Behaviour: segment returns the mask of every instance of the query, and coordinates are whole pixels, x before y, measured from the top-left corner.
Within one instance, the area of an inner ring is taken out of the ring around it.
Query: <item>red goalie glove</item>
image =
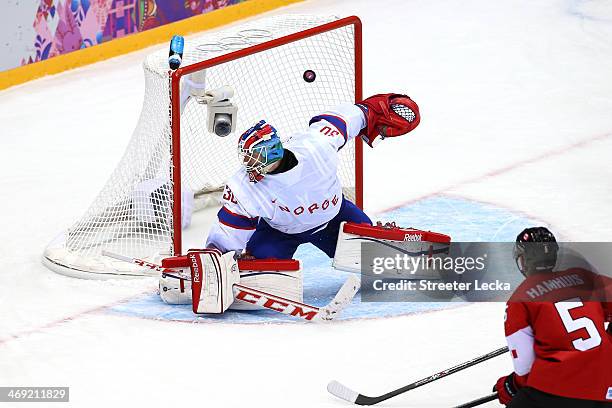
[[[418,105],[407,96],[400,94],[378,94],[365,99],[357,104],[363,111],[366,117],[366,126],[362,131],[360,135],[365,142],[372,147],[375,139],[379,136],[386,137],[393,137],[403,135],[413,130],[420,123],[420,117]]]

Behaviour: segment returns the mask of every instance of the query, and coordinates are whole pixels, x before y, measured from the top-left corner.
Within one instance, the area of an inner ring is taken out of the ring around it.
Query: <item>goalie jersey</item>
[[[231,251],[242,251],[255,230],[260,218],[275,229],[288,234],[298,234],[324,225],[337,215],[343,200],[341,183],[337,174],[339,162],[338,152],[351,140],[357,136],[366,124],[365,116],[360,108],[352,104],[344,104],[311,119],[309,125],[304,131],[293,134],[283,143],[283,147],[293,153],[298,162],[296,166],[285,172],[274,174],[266,174],[262,180],[256,183],[250,182],[244,167],[230,179],[225,187],[222,200],[223,207],[218,211],[218,219],[209,232],[207,246],[213,246],[224,252]]]

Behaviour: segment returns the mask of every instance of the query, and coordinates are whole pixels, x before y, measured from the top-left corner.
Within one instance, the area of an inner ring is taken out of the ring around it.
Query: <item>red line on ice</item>
[[[572,150],[586,146],[592,143],[598,142],[612,137],[612,133],[607,133],[590,137],[580,141],[545,152],[530,158],[523,159],[516,162],[488,172],[481,175],[469,178],[438,190],[400,203],[376,212],[377,213],[382,213],[394,210],[424,199],[439,195],[449,190],[465,185],[484,180],[484,179],[501,175],[523,166],[546,160],[566,153]]]
[[[107,304],[88,309],[77,313],[51,322],[38,327],[22,331],[15,334],[10,334],[6,337],[0,339],[0,346],[7,343],[12,340],[16,340],[32,334],[40,332],[44,330],[53,328],[72,321],[85,315],[95,313],[132,300],[137,297],[146,294],[153,293],[150,289],[137,295],[133,295],[129,297]]]

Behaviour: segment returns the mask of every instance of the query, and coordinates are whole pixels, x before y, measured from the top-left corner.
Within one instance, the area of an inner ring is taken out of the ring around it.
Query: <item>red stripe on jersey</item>
[[[511,352],[513,358],[516,359],[518,358],[518,354],[516,349],[512,349]]]

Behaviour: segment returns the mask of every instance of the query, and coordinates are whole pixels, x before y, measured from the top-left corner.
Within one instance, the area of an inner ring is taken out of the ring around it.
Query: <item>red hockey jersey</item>
[[[518,386],[528,386],[550,394],[571,398],[608,401],[612,402],[612,335],[605,331],[604,322],[612,320],[612,303],[610,279],[582,269],[570,269],[565,271],[531,276],[519,286],[507,304],[505,322],[505,333],[515,369],[515,378]]]

